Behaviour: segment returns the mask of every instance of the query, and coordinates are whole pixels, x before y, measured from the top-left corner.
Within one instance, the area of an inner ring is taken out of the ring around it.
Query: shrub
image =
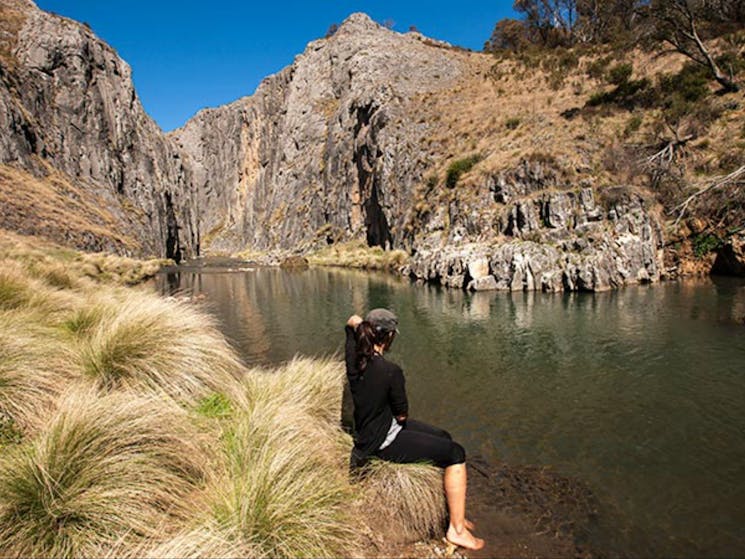
[[[12,448],[0,460],[0,537],[5,553],[15,556],[75,557],[100,555],[103,549],[117,542],[135,541],[161,534],[164,523],[183,520],[187,512],[183,505],[185,498],[201,484],[204,473],[205,458],[183,410],[159,400],[121,393],[100,397],[88,390],[76,390],[66,396],[45,431],[33,442]]]
[[[609,83],[616,86],[620,86],[628,82],[633,72],[633,65],[629,63],[621,63],[610,68],[606,74],[606,78]]]
[[[508,118],[505,122],[505,127],[509,129],[509,130],[513,130],[517,128],[521,123],[521,119],[517,117],[510,117],[512,118]]]
[[[479,162],[484,158],[479,154],[475,154],[452,162],[448,167],[446,173],[446,179],[445,183],[448,188],[454,188],[462,175],[468,172]]]
[[[702,233],[694,237],[692,242],[694,254],[696,258],[702,258],[722,246],[723,242],[720,238],[715,235]]]

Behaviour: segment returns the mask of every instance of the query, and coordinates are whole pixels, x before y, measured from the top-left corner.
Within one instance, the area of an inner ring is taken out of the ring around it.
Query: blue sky
[[[37,0],[38,7],[90,24],[97,35],[113,46],[132,68],[136,88],[146,110],[165,131],[177,128],[201,108],[223,104],[252,93],[263,78],[291,63],[295,55],[303,51],[308,42],[324,35],[331,23],[339,23],[352,12],[363,11],[377,21],[392,20],[396,31],[407,31],[413,24],[424,34],[472,49],[480,50],[497,20],[512,15],[512,1],[384,1],[264,1],[257,3],[247,1],[139,0]]]

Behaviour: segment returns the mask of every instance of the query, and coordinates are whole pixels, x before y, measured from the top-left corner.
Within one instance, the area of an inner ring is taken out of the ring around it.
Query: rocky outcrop
[[[419,122],[411,111],[411,100],[424,92],[451,87],[463,69],[460,61],[445,45],[431,46],[416,32],[402,35],[379,26],[362,13],[350,16],[330,38],[312,42],[291,66],[263,81],[254,95],[224,107],[202,111],[172,136],[193,169],[200,210],[212,249],[234,251],[248,247],[255,250],[275,248],[295,249],[342,238],[365,237],[371,245],[400,246],[413,186],[431,163],[417,140],[426,122]]]
[[[25,0],[2,0],[2,20],[10,22],[0,40],[0,130],[0,164],[14,165],[42,180],[53,172],[62,175],[63,197],[85,191],[85,208],[94,224],[83,234],[64,230],[69,239],[97,238],[96,231],[108,226],[139,242],[139,251],[178,258],[197,255],[206,248],[214,252],[268,251],[306,251],[336,241],[363,238],[372,246],[407,249],[413,256],[405,272],[414,278],[467,289],[598,290],[660,278],[661,229],[641,195],[621,189],[600,201],[588,177],[572,179],[552,155],[535,154],[501,170],[473,171],[468,184],[458,182],[489,150],[464,141],[476,120],[457,121],[460,132],[441,122],[451,106],[436,100],[455,100],[453,94],[469,82],[468,95],[490,99],[501,94],[486,85],[484,56],[465,52],[415,33],[398,34],[377,24],[363,14],[352,14],[330,38],[313,41],[288,67],[264,80],[254,94],[225,106],[201,111],[180,129],[165,137],[143,110],[132,85],[129,67],[85,26],[41,11]],[[443,181],[443,162],[459,162],[461,170]],[[132,242],[110,240],[119,251],[132,251]],[[91,209],[100,203],[108,212],[104,221]],[[0,169],[0,178],[16,176],[12,171]],[[9,197],[10,188],[0,188],[0,195]]]
[[[143,109],[134,89],[129,66],[85,25],[40,10],[31,2],[23,0],[2,0],[0,17],[4,25],[0,70],[0,162],[29,170],[39,179],[47,176],[51,167],[102,200],[115,218],[114,227],[137,241],[136,251],[178,258],[198,252],[199,240],[195,206],[190,198],[190,179],[178,153]]]
[[[745,277],[745,234],[732,235],[717,251],[717,255],[712,268],[712,273],[722,275],[731,275]]]
[[[601,291],[629,284],[651,282],[660,280],[662,253],[662,234],[660,226],[647,209],[643,198],[630,190],[618,189],[607,208],[597,203],[592,189],[587,187],[578,190],[542,192],[518,199],[504,208],[500,225],[502,236],[491,242],[450,244],[419,248],[405,272],[416,280],[433,281],[449,286],[474,290],[545,291]],[[508,188],[514,192],[522,187]]]

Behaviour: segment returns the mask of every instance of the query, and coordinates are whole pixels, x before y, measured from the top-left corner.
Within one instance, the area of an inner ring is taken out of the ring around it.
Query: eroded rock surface
[[[87,26],[40,10],[30,1],[1,0],[3,29],[0,65],[0,162],[25,169],[42,178],[49,175],[50,167],[65,174],[70,181],[95,194],[115,217],[114,227],[135,241],[132,250],[177,258],[197,253],[200,236],[195,225],[197,208],[190,198],[190,178],[181,161],[180,155],[142,108],[131,79],[131,70],[112,48],[96,37]]]
[[[42,180],[53,172],[63,174],[64,196],[85,198],[91,225],[83,234],[65,231],[64,235],[100,249],[94,240],[105,227],[120,231],[105,247],[129,253],[137,243],[140,252],[180,258],[205,251],[228,253],[266,251],[305,252],[336,241],[363,238],[371,245],[405,249],[414,256],[405,273],[414,278],[468,289],[597,290],[659,279],[661,230],[650,205],[632,191],[598,202],[598,193],[587,176],[574,182],[552,156],[530,156],[500,170],[473,171],[468,184],[445,178],[443,161],[481,161],[490,148],[465,147],[468,122],[459,122],[461,139],[442,121],[452,106],[436,100],[455,100],[466,82],[475,92],[488,81],[484,57],[412,33],[400,34],[380,26],[363,14],[352,14],[331,37],[311,42],[289,67],[265,79],[254,94],[221,107],[201,111],[183,127],[166,136],[144,112],[132,84],[129,67],[86,26],[42,11],[26,0],[2,0],[2,20],[7,23],[0,38],[0,164],[16,166]],[[29,220],[6,219],[11,226],[34,232]],[[106,208],[106,219],[100,219],[92,209],[98,204]],[[17,176],[6,170],[0,178]]]

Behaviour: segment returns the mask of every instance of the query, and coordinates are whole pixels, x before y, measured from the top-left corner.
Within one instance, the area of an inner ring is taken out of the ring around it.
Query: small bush
[[[452,162],[448,167],[446,173],[446,179],[445,183],[448,188],[454,188],[462,175],[468,172],[479,162],[484,158],[479,154],[475,154]]]
[[[722,246],[723,242],[720,238],[715,235],[702,233],[694,237],[692,243],[694,254],[696,258],[702,258]]]
[[[510,117],[512,118],[508,118],[505,122],[505,127],[510,130],[515,130],[521,123],[521,119],[518,117]]]
[[[643,117],[640,115],[632,115],[628,120],[625,126],[624,131],[624,136],[627,137],[634,133],[638,131],[643,121]]]
[[[629,81],[633,72],[633,65],[629,63],[623,63],[614,66],[607,71],[606,78],[609,83],[616,86],[621,86]]]

